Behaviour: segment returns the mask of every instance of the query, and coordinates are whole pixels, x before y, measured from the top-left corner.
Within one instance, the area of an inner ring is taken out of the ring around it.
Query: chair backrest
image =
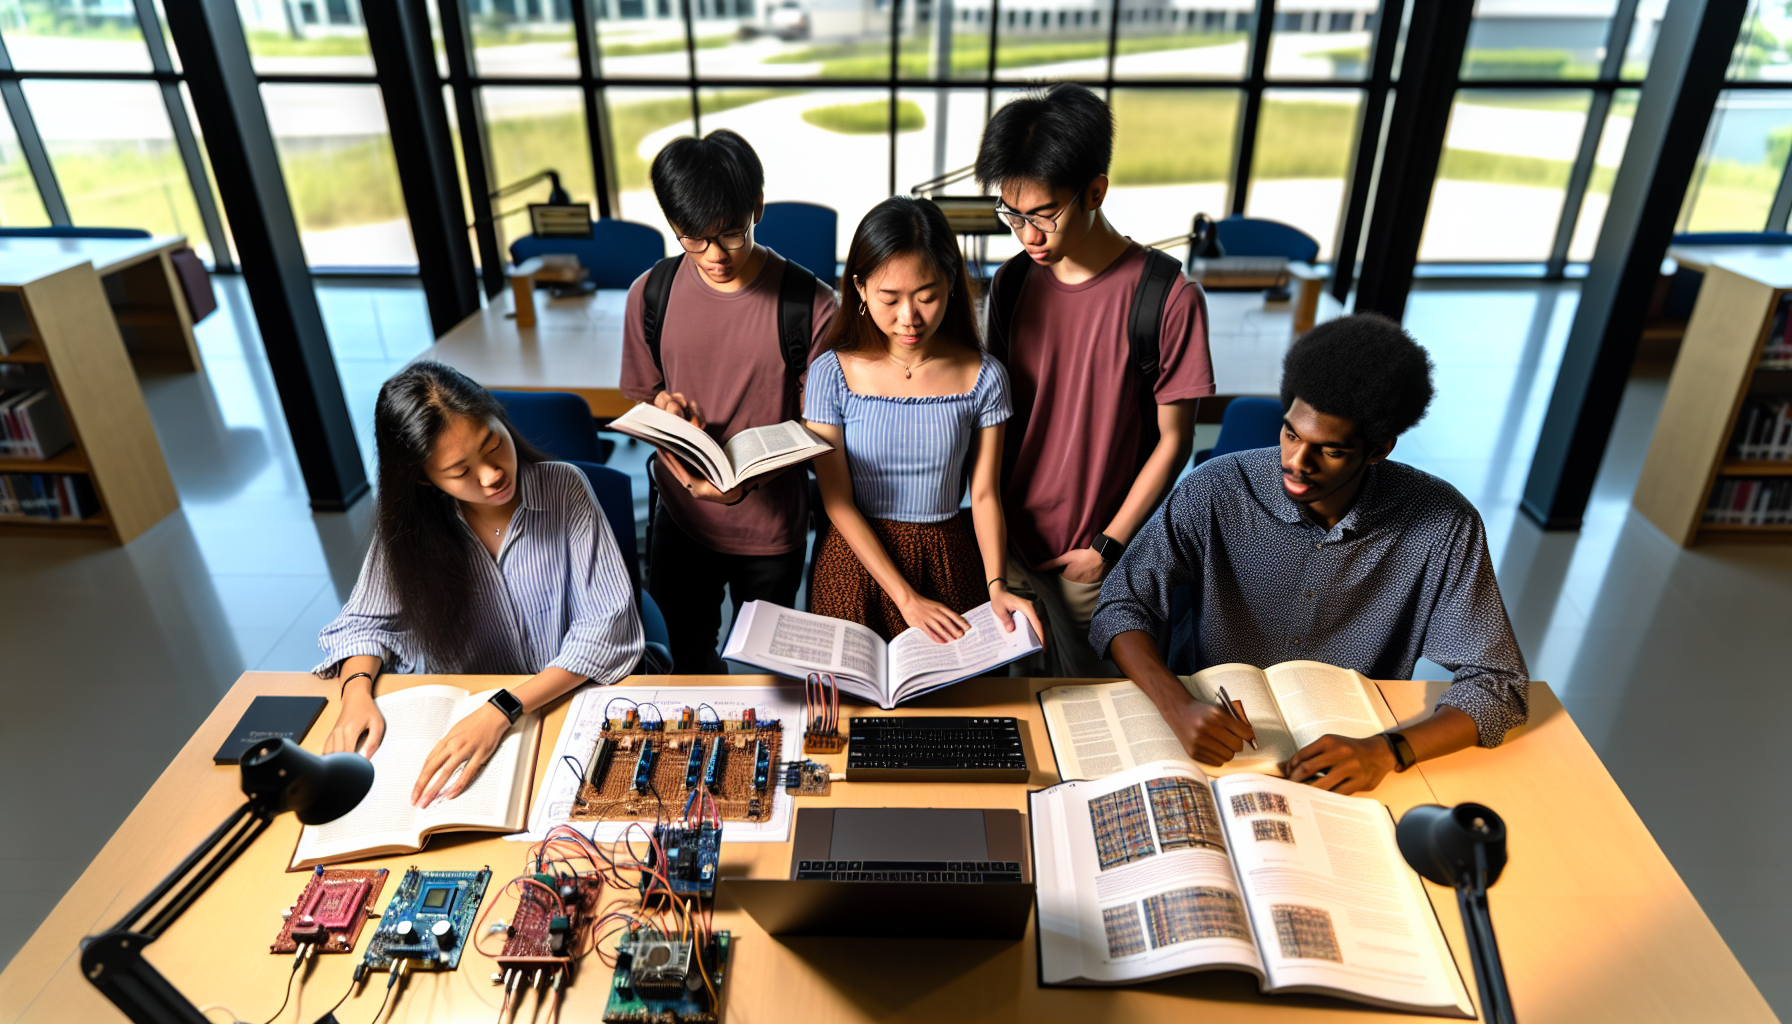
[[[1682,233],[1672,236],[1672,245],[1783,245],[1792,244],[1792,233],[1784,232],[1762,231],[1758,232],[1698,232]]]
[[[762,219],[754,231],[756,240],[809,270],[824,282],[833,285],[837,279],[836,254],[838,215],[834,208],[806,202],[775,202],[765,204]]]
[[[1280,400],[1258,397],[1233,398],[1228,404],[1223,415],[1219,437],[1209,457],[1213,458],[1240,451],[1279,445],[1281,427],[1285,412]]]
[[[599,288],[625,289],[666,255],[664,236],[652,227],[634,222],[605,218],[592,223],[593,235],[589,238],[541,237],[530,235],[518,239],[510,245],[512,260],[518,264],[534,256],[571,254],[589,271],[589,280]]]
[[[588,404],[578,395],[561,392],[493,391],[493,395],[504,406],[513,426],[528,441],[557,460],[602,463],[603,457]]]
[[[635,523],[631,481],[626,474],[606,466],[582,460],[567,460],[585,474],[612,530],[624,561],[633,575],[638,567]]]
[[[151,232],[141,229],[125,228],[52,226],[48,227],[10,227],[0,228],[0,237],[96,238],[101,239],[136,239],[152,237]]]
[[[1283,257],[1293,261],[1312,262],[1318,257],[1319,242],[1299,229],[1280,222],[1234,214],[1218,222],[1216,226],[1219,240],[1227,256]]]

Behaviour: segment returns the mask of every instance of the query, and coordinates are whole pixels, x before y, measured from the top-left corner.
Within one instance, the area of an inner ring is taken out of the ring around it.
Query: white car
[[[765,10],[765,31],[787,41],[809,38],[811,30],[810,15],[799,0],[774,0]]]

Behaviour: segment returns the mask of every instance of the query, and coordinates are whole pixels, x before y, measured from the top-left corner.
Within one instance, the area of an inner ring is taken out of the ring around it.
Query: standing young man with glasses
[[[1041,609],[1049,635],[1041,666],[1022,663],[1015,672],[1066,677],[1113,676],[1119,671],[1090,647],[1089,626],[1105,575],[1174,483],[1190,454],[1197,399],[1214,393],[1204,300],[1172,260],[1121,235],[1103,214],[1115,128],[1109,106],[1083,86],[1061,84],[1010,102],[995,113],[983,135],[976,165],[977,180],[1000,193],[998,213],[1013,230],[1024,249],[998,271],[989,295],[989,347],[1008,364],[1015,414],[1008,427],[1004,501],[1009,527],[1008,589]]]
[[[672,141],[655,157],[650,174],[657,199],[684,252],[664,262],[632,284],[626,303],[621,392],[685,418],[723,444],[742,430],[801,417],[801,385],[809,354],[835,314],[836,300],[832,287],[752,239],[764,205],[763,165],[745,138],[725,129]],[[724,493],[673,458],[660,453],[653,462],[661,499],[653,520],[647,587],[665,616],[676,673],[725,673],[716,650],[725,588],[737,606],[754,599],[794,606],[803,574],[807,513],[806,475],[798,469]],[[797,339],[781,328],[781,313],[793,304],[809,323]]]

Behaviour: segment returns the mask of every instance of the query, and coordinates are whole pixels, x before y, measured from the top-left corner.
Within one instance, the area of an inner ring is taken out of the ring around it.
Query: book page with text
[[[1248,745],[1223,768],[1227,771],[1254,771],[1269,774],[1282,774],[1282,766],[1292,758],[1298,747],[1285,722],[1264,673],[1254,666],[1240,663],[1229,663],[1210,667],[1182,681],[1198,699],[1217,706],[1222,704],[1218,691],[1223,687],[1231,698],[1242,703],[1258,744],[1256,751]]]
[[[883,704],[886,699],[886,655],[884,642],[875,632],[858,623],[793,610],[764,601],[750,601],[741,607],[722,653],[725,658],[799,678],[812,671],[832,673],[843,691]]]
[[[731,438],[722,448],[737,481],[753,475],[755,470],[775,468],[772,463],[798,461],[802,458],[788,458],[812,448],[827,450],[831,447],[812,435],[796,421],[785,421],[779,423],[742,430]]]
[[[1150,699],[1130,680],[1111,683],[1059,686],[1040,693],[1052,750],[1062,779],[1101,779],[1154,760],[1178,760],[1193,763]]]
[[[478,776],[464,792],[449,800],[440,799],[418,814],[418,828],[470,827],[509,830],[523,828],[522,807],[518,806],[519,792],[525,802],[533,769],[534,740],[539,732],[539,715],[525,715],[506,731],[497,748]],[[479,709],[496,693],[494,689],[470,695],[455,708],[447,728]],[[458,779],[468,768],[455,771],[450,780]]]
[[[303,828],[294,859],[294,866],[321,858],[339,858],[368,849],[395,845],[416,846],[420,840],[419,811],[411,805],[411,792],[429,752],[447,731],[468,694],[460,688],[444,685],[427,685],[398,690],[374,699],[386,722],[386,733],[371,760],[376,772],[373,787],[354,810],[332,822]]]
[[[1282,779],[1253,775],[1233,775],[1216,781],[1213,786],[1272,990],[1332,991],[1388,1005],[1437,1011],[1455,1008],[1466,995],[1424,890],[1397,850],[1393,823],[1385,807],[1372,798],[1340,796]]]
[[[1197,768],[1175,762],[1154,762],[1103,780],[1067,782],[1033,795],[1042,983],[1124,984],[1211,967],[1242,969],[1263,975],[1249,919],[1227,851],[1227,843],[1209,781]]]
[[[888,646],[889,676],[891,683],[891,704],[898,703],[930,687],[975,675],[1017,659],[1041,646],[1025,616],[1015,614],[1012,619],[1013,631],[1003,630],[991,606],[987,603],[965,612],[964,617],[971,628],[957,640],[945,643],[937,642],[921,629],[912,627],[895,637]]]
[[[733,488],[733,473],[726,454],[721,447],[703,431],[688,422],[649,403],[639,403],[622,415],[612,420],[607,428],[642,438],[657,446],[665,447],[682,456],[721,490]]]
[[[1264,674],[1297,746],[1303,746],[1329,733],[1356,739],[1380,733],[1384,726],[1363,685],[1362,678],[1354,671],[1314,661],[1291,661],[1272,666]]]

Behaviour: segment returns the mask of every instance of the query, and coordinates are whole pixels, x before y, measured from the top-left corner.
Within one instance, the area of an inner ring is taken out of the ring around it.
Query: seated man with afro
[[[1196,669],[1239,661],[1263,668],[1286,660],[1314,660],[1357,670],[1372,679],[1409,678],[1420,655],[1453,671],[1453,681],[1427,719],[1397,732],[1357,740],[1329,734],[1299,750],[1287,767],[1289,778],[1343,793],[1373,788],[1390,772],[1476,744],[1491,748],[1528,717],[1528,673],[1496,585],[1481,519],[1470,503],[1447,482],[1389,458],[1400,435],[1421,420],[1433,395],[1430,358],[1399,325],[1379,315],[1361,314],[1320,325],[1296,340],[1285,359],[1280,395],[1285,412],[1279,446],[1212,458],[1183,480],[1129,546],[1106,579],[1091,625],[1090,642],[1148,694],[1191,756],[1203,764],[1224,764],[1254,733],[1220,708],[1195,700],[1160,656],[1158,638],[1168,636],[1172,593],[1187,584],[1196,598],[1191,638]]]

